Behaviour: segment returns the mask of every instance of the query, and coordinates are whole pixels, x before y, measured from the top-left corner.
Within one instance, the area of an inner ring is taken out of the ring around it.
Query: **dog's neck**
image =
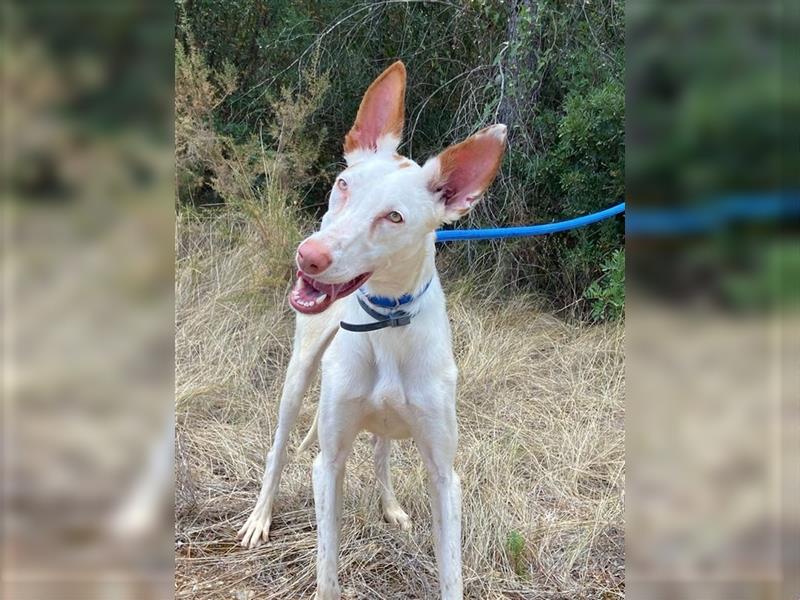
[[[423,243],[404,252],[396,254],[386,265],[375,271],[365,285],[364,290],[370,295],[392,298],[398,298],[406,294],[417,294],[430,281],[436,272],[435,261],[435,233],[431,232],[425,239]]]

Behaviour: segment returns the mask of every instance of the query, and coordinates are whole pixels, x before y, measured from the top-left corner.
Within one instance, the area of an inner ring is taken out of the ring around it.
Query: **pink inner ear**
[[[384,134],[383,128],[391,120],[393,112],[396,110],[393,106],[395,92],[387,86],[378,88],[370,98],[370,102],[364,107],[363,115],[359,114],[358,120],[354,127],[352,132],[359,146],[373,150],[377,149],[377,139]]]
[[[486,190],[493,180],[498,170],[504,149],[505,131],[503,127],[500,135],[484,130],[462,142],[445,150],[439,157],[441,177],[434,187],[443,191],[443,198],[448,209],[457,210],[468,209],[475,200]]]
[[[405,68],[402,63],[398,61],[385,70],[369,87],[360,105],[355,123],[345,139],[344,148],[345,153],[360,149],[376,150],[379,141],[382,136],[391,134],[399,140],[403,126],[405,83],[406,77]]]

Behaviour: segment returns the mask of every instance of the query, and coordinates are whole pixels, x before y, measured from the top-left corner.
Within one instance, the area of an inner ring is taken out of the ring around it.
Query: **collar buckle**
[[[403,314],[403,315],[391,318],[387,321],[389,322],[388,326],[393,327],[399,327],[409,325],[411,321],[411,316],[407,314]]]

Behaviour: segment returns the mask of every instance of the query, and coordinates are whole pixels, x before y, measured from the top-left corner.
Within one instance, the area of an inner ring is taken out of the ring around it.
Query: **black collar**
[[[379,330],[388,327],[402,327],[410,324],[412,316],[403,310],[394,311],[388,314],[383,314],[378,312],[373,309],[358,295],[357,300],[362,309],[371,317],[377,320],[376,322],[363,324],[355,324],[340,322],[340,327],[348,331],[355,332],[369,332]]]

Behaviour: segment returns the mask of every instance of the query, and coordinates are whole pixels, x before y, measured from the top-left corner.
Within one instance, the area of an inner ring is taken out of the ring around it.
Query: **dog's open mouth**
[[[289,295],[289,301],[292,307],[303,314],[316,314],[324,311],[336,300],[349,295],[357,289],[370,277],[371,273],[364,273],[349,281],[337,284],[326,284],[315,280],[303,272],[298,270],[296,283]]]

